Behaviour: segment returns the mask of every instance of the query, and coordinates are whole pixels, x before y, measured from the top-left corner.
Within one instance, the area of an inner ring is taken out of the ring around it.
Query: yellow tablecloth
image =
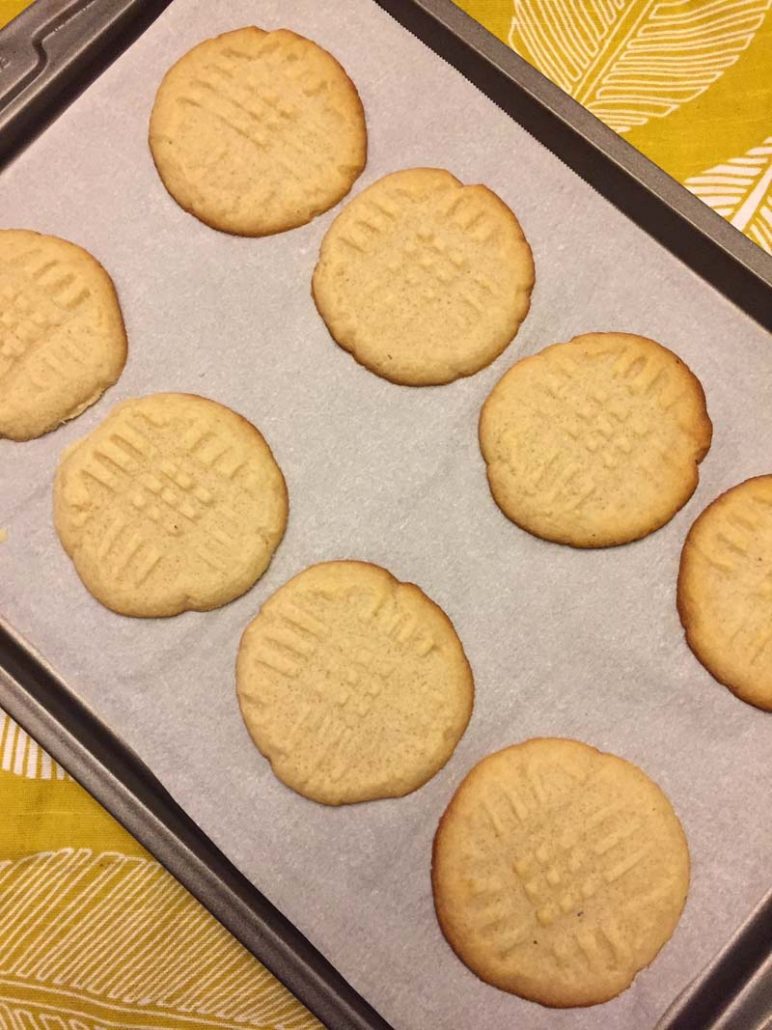
[[[104,1027],[147,1028],[239,1027],[309,1030],[320,1025],[294,998],[184,891],[143,849],[8,718],[0,712],[0,1027],[93,1030]],[[772,246],[772,0],[457,0],[458,4],[769,252]],[[26,0],[0,0],[0,26],[28,5]]]
[[[768,252],[772,253],[772,17],[770,0],[454,0],[463,9]]]
[[[104,1030],[108,1028],[182,1030],[195,1028],[316,1030],[320,1023],[169,875],[102,808],[6,716],[0,713],[0,1029],[16,1030]]]

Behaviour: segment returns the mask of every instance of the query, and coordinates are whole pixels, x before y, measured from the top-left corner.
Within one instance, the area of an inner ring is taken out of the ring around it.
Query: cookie
[[[225,604],[247,591],[264,572],[285,531],[288,505],[285,481],[267,443],[252,424],[225,406],[199,396],[177,393],[161,393],[128,400],[116,406],[96,429],[64,451],[55,476],[54,516],[57,533],[85,586],[103,605],[121,614],[141,617],[170,616],[188,610],[208,610]]]
[[[501,989],[552,1007],[585,1006],[607,1001],[627,988],[639,971],[650,963],[673,933],[686,900],[689,884],[689,851],[682,828],[666,796],[638,767],[572,739],[532,739],[485,757],[462,781],[441,820],[434,841],[432,876],[435,906],[441,929],[456,954],[480,978]]]
[[[325,235],[313,279],[313,299],[334,340],[363,366],[393,382],[408,385],[444,384],[475,373],[496,359],[513,339],[528,310],[535,275],[531,251],[515,215],[491,190],[481,185],[465,186],[446,170],[417,168],[386,175],[345,205]]]
[[[636,540],[665,525],[691,496],[698,482],[698,466],[711,446],[712,428],[700,382],[675,354],[652,340],[632,334],[608,332],[582,335],[517,362],[495,386],[483,406],[479,426],[479,437],[492,495],[506,516],[528,532],[544,539],[583,548],[614,546]]]
[[[772,474],[747,480],[722,494],[705,509],[692,526],[682,550],[678,582],[677,603],[687,642],[698,659],[714,677],[746,702],[772,712]]]
[[[305,797],[331,805],[402,796],[421,786],[447,762],[469,721],[473,703],[473,677],[462,647],[448,616],[415,585],[398,581],[382,567],[356,561],[334,561],[311,566],[286,583],[267,601],[243,634],[237,659],[237,691],[242,714],[252,738],[281,781]]]
[[[106,389],[118,380],[127,359],[127,339],[114,285],[104,268],[86,251],[69,241],[27,230],[0,229],[0,436],[23,442],[40,436],[77,415],[97,401]]]
[[[357,91],[338,61],[318,45],[286,29],[267,32],[255,27],[246,27],[206,40],[187,52],[166,74],[157,93],[150,121],[149,141],[156,167],[169,193],[182,207],[213,228],[238,235],[263,236],[301,226],[345,197],[366,163],[367,137],[363,108]]]

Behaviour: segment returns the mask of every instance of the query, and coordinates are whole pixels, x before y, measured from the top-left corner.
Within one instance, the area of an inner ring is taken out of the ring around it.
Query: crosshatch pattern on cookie
[[[302,729],[313,734],[316,757],[305,774],[310,778],[326,763],[332,782],[339,780],[349,769],[358,749],[354,734],[382,704],[399,703],[399,696],[386,698],[399,662],[406,659],[425,658],[437,645],[425,625],[394,603],[387,603],[386,595],[364,594],[357,607],[357,616],[365,630],[358,634],[356,624],[347,620],[345,638],[337,634],[328,625],[339,607],[321,592],[295,596],[293,603],[273,607],[259,646],[252,651],[252,659],[268,670],[267,678],[304,676],[308,678],[298,715],[279,751],[290,752],[299,743],[298,737]],[[412,733],[419,740],[432,730],[430,720],[418,719]],[[427,700],[432,706],[442,707],[443,692],[438,686],[428,689]],[[371,731],[378,735],[377,720]]]
[[[729,644],[743,649],[751,665],[761,660],[772,641],[772,485],[765,492],[760,488],[748,488],[742,500],[726,509],[707,529],[698,550],[701,557],[748,599],[747,609],[738,613],[733,625],[729,626]]]
[[[763,708],[772,709],[772,475],[748,480],[725,493],[706,509],[694,524],[685,542],[679,579],[678,604],[690,646],[711,672],[743,698]]]
[[[464,784],[444,818],[456,824],[446,831],[441,823],[435,846],[435,893],[440,892],[438,912],[454,946],[482,977],[512,990],[520,973],[526,979],[535,972],[548,992],[550,979],[567,986],[608,978],[614,995],[625,986],[668,938],[683,903],[688,877],[688,853],[675,817],[653,783],[625,781],[633,767],[607,756],[586,756],[570,747],[547,750],[557,742],[537,742],[489,767],[489,775]],[[664,924],[664,935],[651,933],[659,920]]]
[[[362,296],[362,304],[374,302],[380,307],[391,309],[399,300],[393,288],[395,282],[406,284],[410,289],[411,302],[417,305],[433,305],[451,290],[453,303],[443,307],[444,315],[460,328],[466,328],[483,315],[486,304],[501,299],[509,284],[487,272],[479,273],[463,247],[467,237],[482,245],[488,243],[497,228],[482,204],[462,191],[453,191],[439,203],[433,198],[418,198],[396,188],[382,191],[381,195],[358,203],[358,215],[348,230],[338,237],[337,245],[377,259],[384,247],[391,251],[385,256],[385,267],[391,279],[375,280]],[[405,231],[401,221],[407,218],[411,227]]]
[[[500,200],[484,186],[464,186],[449,173],[438,169],[414,169],[386,176],[351,201],[334,222],[324,240],[314,278],[314,298],[335,340],[371,369],[401,382],[444,382],[479,369],[492,360],[511,339],[526,313],[534,275],[530,252],[516,219]]]
[[[483,313],[486,303],[503,296],[509,284],[485,271],[482,275],[474,270],[474,259],[464,252],[463,245],[468,239],[483,245],[489,243],[497,229],[494,219],[483,203],[470,194],[474,187],[440,190],[422,196],[397,186],[381,188],[377,194],[372,189],[356,200],[356,211],[345,230],[331,238],[331,254],[334,263],[339,251],[351,250],[385,264],[385,270],[411,286],[410,299],[416,305],[433,304],[451,287],[453,303],[448,315],[465,328]],[[397,299],[387,280],[374,282],[364,300],[378,299],[382,307],[390,309]],[[345,265],[345,255],[337,259]]]
[[[649,501],[663,513],[652,511],[652,523],[671,517],[696,484],[696,464],[702,459],[710,440],[710,424],[694,377],[667,351],[652,342],[623,334],[592,334],[548,349],[515,365],[495,387],[483,410],[479,435],[494,495],[508,515],[531,531],[561,540],[561,522],[568,543],[573,532],[591,531],[591,521],[612,510],[619,519],[639,515],[643,522]],[[535,520],[531,525],[526,509],[534,508]],[[598,540],[603,543],[604,526],[598,526]],[[623,538],[625,526],[614,527]]]
[[[634,870],[655,845],[646,838],[642,822],[619,804],[602,805],[585,815],[581,828],[561,829],[560,810],[575,807],[575,791],[581,790],[582,780],[575,781],[575,790],[566,790],[563,801],[547,814],[544,810],[545,800],[538,773],[530,775],[526,770],[519,793],[512,789],[499,791],[492,800],[481,805],[481,819],[487,820],[488,826],[476,826],[476,838],[490,830],[502,834],[514,831],[526,841],[509,868],[509,883],[499,882],[499,893],[492,889],[492,881],[486,885],[487,897],[478,914],[481,932],[491,931],[501,958],[506,958],[515,944],[526,940],[534,918],[541,926],[548,927],[566,917],[570,928],[566,941],[551,945],[551,956],[560,965],[593,960],[587,951],[594,935],[593,951],[603,948],[610,950],[612,963],[619,963],[630,950],[614,926],[599,926],[586,932],[584,941],[577,937],[582,928],[575,929],[577,915],[586,901]],[[517,883],[530,903],[529,917],[518,926],[507,925],[502,939],[498,935],[501,919],[492,924],[482,922],[487,912],[506,908],[506,901]],[[470,846],[467,857],[474,862],[480,853]],[[623,904],[624,913],[637,906],[638,899]],[[558,768],[555,776],[570,775]]]
[[[248,27],[207,41],[192,50],[171,70],[160,89],[151,123],[151,144],[161,174],[175,198],[216,227],[259,234],[299,225],[332,205],[347,192],[365,164],[366,136],[361,104],[355,90],[338,62],[314,43],[284,29],[268,33]]]
[[[268,501],[266,492],[282,493],[281,475],[259,434],[246,445],[243,433],[236,435],[223,414],[238,419],[232,412],[199,398],[176,395],[158,395],[122,405],[92,437],[84,440],[63,462],[65,480],[61,491],[68,541],[76,539],[75,549],[86,540],[90,558],[98,563],[100,580],[133,592],[149,583],[202,576],[227,583],[229,575],[242,568],[245,554],[256,549],[271,553],[283,526],[281,506]]]
[[[345,124],[346,116],[330,95],[327,78],[303,64],[304,50],[312,45],[300,39],[284,47],[275,37],[267,35],[253,53],[247,53],[236,45],[223,48],[220,59],[205,63],[200,76],[191,79],[186,92],[177,98],[176,103],[197,108],[214,119],[241,141],[245,141],[263,156],[270,154],[279,172],[313,199],[324,199],[331,162],[344,175],[356,174],[358,170],[354,165],[337,161],[333,142],[324,130],[305,123],[299,131],[304,106],[311,98],[324,96],[320,114],[334,123]]]
[[[558,430],[564,441],[586,451],[586,461],[581,464],[571,460],[571,447],[560,446],[545,454],[524,480],[525,489],[531,494],[539,492],[549,514],[562,501],[568,502],[570,510],[579,511],[599,489],[599,480],[613,481],[620,464],[631,465],[646,478],[655,481],[660,477],[660,462],[669,465],[677,463],[668,448],[652,438],[654,429],[663,415],[675,409],[686,393],[683,384],[675,383],[665,361],[639,355],[631,347],[618,351],[610,349],[597,355],[597,384],[577,387],[577,379],[583,362],[568,352],[550,363],[550,369],[537,384],[539,403],[519,404]],[[510,451],[505,437],[504,460],[509,460]],[[588,464],[593,470],[592,474],[584,471]],[[566,497],[569,490],[578,496]]]
[[[68,241],[22,229],[0,230],[0,436],[26,441],[48,432],[95,402],[106,388],[116,381],[126,360],[127,343],[120,310],[111,280],[92,255]]]
[[[139,411],[128,413],[118,419],[111,436],[95,450],[79,471],[80,479],[97,483],[111,498],[111,504],[118,512],[107,528],[96,553],[102,562],[112,566],[113,576],[130,578],[138,586],[163,559],[160,549],[143,536],[143,529],[156,538],[158,530],[167,537],[188,538],[185,542],[204,563],[222,572],[239,544],[239,518],[231,497],[249,492],[247,482],[231,486],[246,463],[222,434],[212,431],[197,420],[172,419]],[[166,430],[162,438],[164,450],[176,441],[174,461],[159,457],[158,430]],[[74,520],[80,527],[94,515],[86,506],[75,513]],[[215,515],[210,526],[209,514]],[[100,507],[105,503],[102,492]]]
[[[91,293],[78,269],[60,258],[55,258],[39,246],[15,256],[12,262],[0,258],[0,381],[4,388],[10,388],[14,377],[26,375],[34,389],[47,389],[51,375],[56,379],[68,376],[73,368],[78,371],[89,362],[91,348],[86,335],[66,336],[57,332],[73,319],[81,315]],[[43,350],[36,368],[29,363],[38,350]]]
[[[324,582],[324,565],[313,567],[277,592],[245,632],[239,659],[239,693],[248,726],[261,750],[270,758],[278,775],[294,788],[320,800],[352,800],[358,789],[394,793],[408,754],[404,782],[423,781],[437,768],[437,755],[447,757],[464,728],[471,703],[471,680],[461,648],[444,616],[418,591],[392,580],[385,571],[357,563],[333,563],[345,567],[346,580]]]

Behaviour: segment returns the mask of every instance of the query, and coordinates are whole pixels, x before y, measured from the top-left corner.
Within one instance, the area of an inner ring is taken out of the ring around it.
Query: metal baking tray
[[[6,624],[0,626],[0,704],[16,719],[110,811],[329,1027],[384,1027],[388,1025],[286,918],[245,878],[179,806],[145,765],[76,695],[77,682],[68,687],[28,642]],[[772,326],[772,260],[446,0],[377,0],[378,4],[459,71],[561,159],[690,268],[764,326]],[[169,0],[40,0],[0,34],[0,162],[10,162],[50,119],[144,31]],[[662,1016],[662,1028],[762,1028],[772,1009],[772,899],[764,901],[722,951]],[[0,577],[0,604],[8,586]]]

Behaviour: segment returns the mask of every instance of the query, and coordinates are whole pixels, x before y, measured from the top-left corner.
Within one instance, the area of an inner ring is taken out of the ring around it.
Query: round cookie
[[[119,614],[142,617],[169,616],[188,610],[208,610],[225,604],[247,591],[264,572],[285,531],[288,507],[285,481],[266,441],[251,423],[225,406],[199,396],[177,393],[161,393],[123,401],[95,430],[63,451],[54,483],[54,518],[56,530],[82,581],[96,599]]]
[[[716,679],[745,701],[767,711],[772,711],[772,474],[746,480],[722,494],[706,508],[691,527],[682,551],[678,581],[678,609],[688,644],[698,659]]]
[[[84,249],[65,240],[27,230],[0,229],[0,436],[21,441],[41,436],[90,407],[119,377],[127,359],[127,341],[120,309],[112,281],[101,265]]]
[[[585,1006],[607,1001],[627,988],[640,970],[649,964],[674,932],[689,888],[689,851],[682,828],[666,796],[640,769],[628,762],[575,740],[532,739],[485,757],[463,780],[439,823],[434,842],[432,879],[436,912],[445,937],[460,959],[480,978],[501,989],[552,1007]]]
[[[286,583],[267,601],[243,634],[237,659],[237,691],[242,714],[252,738],[281,781],[305,797],[331,805],[402,796],[420,787],[446,763],[469,722],[473,704],[473,677],[462,647],[448,616],[415,585],[398,581],[382,567],[356,561],[334,561],[311,566]]]
[[[263,236],[303,225],[345,197],[366,163],[367,137],[363,108],[358,93],[340,64],[320,46],[284,28],[270,32],[247,26],[204,41],[188,52],[166,73],[157,93],[150,121],[149,141],[156,167],[169,193],[182,207],[213,228],[238,235]]]
[[[492,495],[505,515],[525,530],[541,538],[578,547],[611,547],[638,539],[665,525],[692,495],[698,482],[698,465],[710,447],[712,431],[700,382],[676,355],[651,339],[624,333],[589,333],[522,359],[506,372],[487,398],[480,417],[479,437]]]
[[[389,174],[362,192],[343,208],[325,235],[313,279],[313,296],[319,311],[335,341],[365,367],[392,382],[408,385],[444,384],[475,373],[497,358],[511,341],[528,311],[535,276],[531,251],[515,215],[491,190],[481,185],[465,186],[446,170],[417,168]]]

